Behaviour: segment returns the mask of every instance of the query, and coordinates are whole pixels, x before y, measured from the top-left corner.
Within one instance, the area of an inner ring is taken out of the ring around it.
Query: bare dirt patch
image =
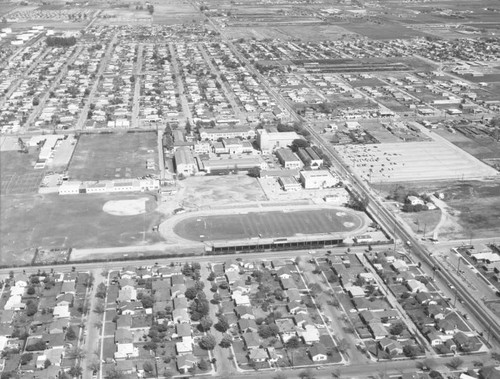
[[[128,200],[112,200],[105,203],[103,207],[103,211],[111,215],[118,216],[126,216],[137,215],[146,213],[146,203],[149,199],[146,197],[136,199]]]
[[[179,182],[180,186],[179,190],[175,197],[176,202],[182,207],[195,209],[204,208],[208,208],[231,204],[238,204],[266,200],[265,196],[257,180],[245,175],[231,175],[227,176],[215,176],[191,177]]]

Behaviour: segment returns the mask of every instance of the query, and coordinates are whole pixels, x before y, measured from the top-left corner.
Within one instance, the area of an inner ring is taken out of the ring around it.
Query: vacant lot
[[[459,239],[470,238],[472,233],[474,238],[498,237],[498,221],[500,217],[500,180],[495,181],[465,181],[443,182],[428,182],[418,183],[414,182],[402,183],[406,188],[410,188],[419,193],[444,193],[448,216],[446,223],[440,228],[439,239]],[[373,186],[383,191],[382,197],[395,190],[395,184],[377,184]],[[412,214],[413,221],[407,221],[414,229],[418,228],[416,221],[423,213]],[[421,231],[423,231],[424,217],[419,222]],[[430,219],[426,230],[429,230]],[[411,217],[405,215],[405,219]]]
[[[69,177],[73,180],[91,181],[134,178],[145,175],[155,173],[155,171],[146,169],[146,163],[147,159],[154,159],[157,168],[158,157],[157,150],[157,137],[155,133],[151,132],[142,133],[138,132],[136,133],[110,134],[84,134],[80,136],[72,159],[69,165]]]
[[[175,198],[181,206],[188,208],[208,208],[215,207],[219,205],[234,204],[242,205],[241,203],[267,200],[257,180],[245,175],[226,175],[224,176],[191,177],[179,182],[180,188],[178,193]]]
[[[351,23],[341,26],[349,31],[355,33],[366,36],[372,39],[392,39],[396,36],[401,39],[419,37],[427,36],[428,34],[408,28],[400,24],[389,22],[376,23],[372,22],[364,22],[360,23]]]
[[[0,153],[0,162],[1,184],[0,194],[4,195],[9,194],[36,193],[43,177],[43,170],[35,170],[33,167],[37,160],[39,152],[37,148],[30,148],[28,154],[15,151],[4,151]]]
[[[206,240],[217,240],[255,238],[289,237],[302,234],[319,234],[345,232],[353,232],[361,228],[364,224],[363,219],[353,212],[347,210],[326,209],[322,210],[293,211],[287,212],[280,211],[272,212],[253,212],[246,214],[215,215],[186,218],[175,225],[174,232],[185,239],[201,241]]]
[[[435,132],[475,157],[483,161],[488,162],[488,160],[500,159],[500,144],[491,138],[470,138],[459,132],[452,133],[444,129],[439,129]]]
[[[188,3],[172,0],[174,1],[158,2],[153,2],[154,6],[153,23],[159,25],[167,25],[185,23],[202,20],[204,17],[199,10],[196,9]]]
[[[148,209],[146,213],[134,216],[114,216],[102,211],[104,204],[110,200],[132,200],[146,195],[142,194],[90,195],[60,196],[56,194],[44,195],[29,195],[1,196],[0,231],[2,236],[0,248],[0,264],[17,264],[30,261],[32,257],[32,248],[40,247],[53,248],[67,247],[78,248],[107,247],[149,244],[159,241],[160,237],[152,231],[152,227],[160,222],[160,214],[155,211],[157,201],[152,196],[146,205]]]

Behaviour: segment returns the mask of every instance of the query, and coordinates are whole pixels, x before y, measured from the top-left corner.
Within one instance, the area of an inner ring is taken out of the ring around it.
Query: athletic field
[[[241,214],[232,214],[188,217],[179,221],[173,228],[174,233],[185,239],[196,241],[234,240],[253,238],[279,238],[303,235],[338,233],[350,234],[362,228],[365,219],[362,215],[347,209],[337,208],[339,209],[329,209],[286,211],[252,212]]]

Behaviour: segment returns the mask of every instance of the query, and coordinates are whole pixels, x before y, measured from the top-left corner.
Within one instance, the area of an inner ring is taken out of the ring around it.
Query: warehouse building
[[[283,167],[287,169],[300,169],[304,166],[300,158],[288,148],[282,148],[277,150],[276,151],[276,155],[278,158]]]
[[[299,148],[298,153],[299,158],[303,161],[304,165],[311,168],[312,169],[319,169],[323,163],[323,161],[319,156],[311,147],[306,147],[308,148]]]
[[[175,152],[174,157],[176,168],[177,174],[182,174],[186,176],[190,176],[195,174],[196,170],[196,163],[192,153],[191,149],[187,147],[179,147]]]

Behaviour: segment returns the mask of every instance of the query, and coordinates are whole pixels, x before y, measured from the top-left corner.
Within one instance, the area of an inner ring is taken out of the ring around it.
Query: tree
[[[106,286],[104,283],[100,283],[97,288],[96,295],[94,295],[98,298],[103,299],[106,297]]]
[[[156,351],[158,347],[156,342],[150,341],[143,345],[144,349],[150,351]]]
[[[105,309],[103,304],[101,303],[97,303],[94,308],[94,312],[98,314],[100,314],[104,313]]]
[[[314,374],[311,369],[307,369],[302,371],[298,374],[299,378],[304,379],[314,379]]]
[[[190,300],[192,300],[196,298],[198,292],[195,287],[190,287],[186,289],[185,293],[185,297],[189,299]]]
[[[279,328],[276,324],[272,323],[273,324],[265,325],[260,325],[258,331],[260,337],[264,338],[268,338],[276,336],[279,332]]]
[[[214,325],[215,329],[219,331],[220,332],[226,332],[229,328],[229,324],[226,318],[227,317],[221,316],[218,318],[218,322]]]
[[[433,370],[434,371],[429,372],[429,377],[432,379],[443,379],[443,377],[441,373],[437,371]]]
[[[339,342],[337,347],[340,352],[345,353],[349,348],[349,343],[347,339],[346,338],[342,338]]]
[[[66,333],[66,339],[70,341],[76,340],[77,336],[72,326],[69,326]]]
[[[260,176],[260,171],[261,171],[259,167],[252,167],[247,170],[247,175],[253,178],[259,178]]]
[[[81,376],[83,371],[81,367],[79,366],[72,366],[68,372],[68,373],[70,376],[75,377],[77,378]]]
[[[145,309],[152,308],[154,304],[154,300],[151,296],[147,295],[148,296],[144,296],[141,298],[141,302],[143,306]]]
[[[120,371],[119,371],[115,368],[114,368],[107,372],[106,379],[122,379],[124,378],[124,374]]]
[[[209,350],[213,350],[217,344],[214,336],[210,334],[206,334],[206,335],[202,337],[199,343],[199,345],[202,349]]]
[[[222,300],[222,298],[220,294],[216,293],[215,293],[212,300],[210,301],[214,304],[219,304]]]
[[[419,354],[419,350],[416,346],[410,345],[405,345],[403,348],[403,352],[405,356],[412,358],[418,355]]]
[[[306,148],[310,146],[310,143],[307,141],[303,139],[296,139],[292,141],[292,149],[295,153],[296,152],[300,149],[298,148]]]
[[[20,363],[21,365],[25,365],[30,362],[33,358],[33,353],[25,353],[21,356]]]
[[[457,369],[463,364],[463,360],[462,359],[458,357],[455,357],[451,359],[451,360],[448,364],[449,367],[456,370]]]
[[[224,334],[219,345],[224,348],[229,348],[232,344],[232,339],[228,334]]]
[[[207,316],[205,316],[200,319],[199,328],[202,332],[205,332],[209,330],[213,324],[213,321]]]
[[[143,368],[145,372],[149,374],[154,372],[154,366],[152,362],[148,361],[147,361],[143,363]]]
[[[208,281],[214,281],[216,277],[215,273],[212,271],[211,271],[207,278]]]
[[[404,330],[405,328],[403,324],[404,323],[398,322],[391,327],[390,332],[391,334],[396,336],[401,334]]]
[[[45,369],[49,367],[51,365],[51,361],[48,359],[47,358],[44,362],[44,367]]]
[[[208,370],[210,366],[208,362],[204,359],[202,358],[198,364],[198,368],[202,371],[206,371]]]

